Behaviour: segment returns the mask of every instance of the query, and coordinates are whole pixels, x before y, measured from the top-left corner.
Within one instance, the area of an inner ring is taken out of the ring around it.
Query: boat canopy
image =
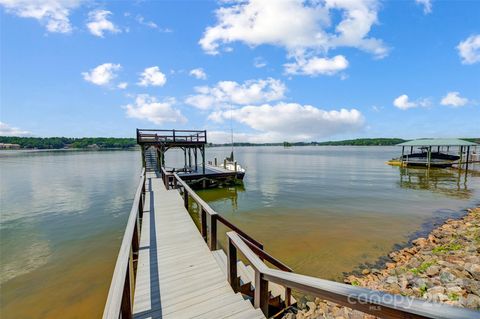
[[[418,139],[405,142],[396,145],[399,146],[478,146],[479,144],[472,142],[459,139],[449,138],[438,138],[433,139]]]

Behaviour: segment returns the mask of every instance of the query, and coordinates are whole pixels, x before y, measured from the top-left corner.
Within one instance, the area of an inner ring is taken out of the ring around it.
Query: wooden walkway
[[[260,309],[254,309],[251,303],[243,298],[240,293],[234,293],[226,278],[183,204],[183,200],[177,190],[166,190],[161,178],[152,173],[147,173],[146,195],[141,234],[133,310],[133,317],[138,319],[159,318],[265,318]]]

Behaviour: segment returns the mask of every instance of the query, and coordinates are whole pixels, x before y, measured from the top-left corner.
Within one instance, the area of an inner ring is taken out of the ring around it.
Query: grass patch
[[[448,294],[448,299],[452,301],[458,301],[460,296],[456,293],[453,292]]]
[[[419,287],[421,296],[423,297],[425,293],[426,293],[428,289],[426,285],[423,285]]]
[[[439,254],[447,252],[454,251],[458,250],[462,248],[462,245],[458,243],[451,242],[451,243],[439,246],[434,248],[432,251],[435,254]]]
[[[435,262],[423,262],[419,267],[413,268],[409,271],[411,272],[415,275],[418,275],[425,272],[429,267],[435,264]]]

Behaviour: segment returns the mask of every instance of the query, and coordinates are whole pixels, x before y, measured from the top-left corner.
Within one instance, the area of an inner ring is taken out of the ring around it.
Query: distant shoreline
[[[80,138],[52,137],[40,138],[42,137],[20,137],[0,136],[0,150],[7,149],[23,149],[27,150],[44,149],[50,150],[73,149],[96,150],[121,149],[132,149],[138,146],[135,138],[122,138],[102,137]],[[287,141],[275,143],[247,143],[239,142],[233,143],[233,147],[243,147],[247,146],[252,147],[279,146],[289,147],[298,146],[393,146],[407,141],[406,139],[396,138],[360,138],[347,140],[316,142],[289,142]],[[220,144],[216,143],[208,143],[206,147],[231,147],[231,143]],[[464,140],[480,143],[480,138],[461,138]]]

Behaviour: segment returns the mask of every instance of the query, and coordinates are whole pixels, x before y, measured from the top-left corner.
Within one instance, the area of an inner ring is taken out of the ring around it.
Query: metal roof
[[[436,138],[434,139],[421,139],[413,140],[397,144],[399,146],[476,146],[480,144],[459,139],[449,138]]]

